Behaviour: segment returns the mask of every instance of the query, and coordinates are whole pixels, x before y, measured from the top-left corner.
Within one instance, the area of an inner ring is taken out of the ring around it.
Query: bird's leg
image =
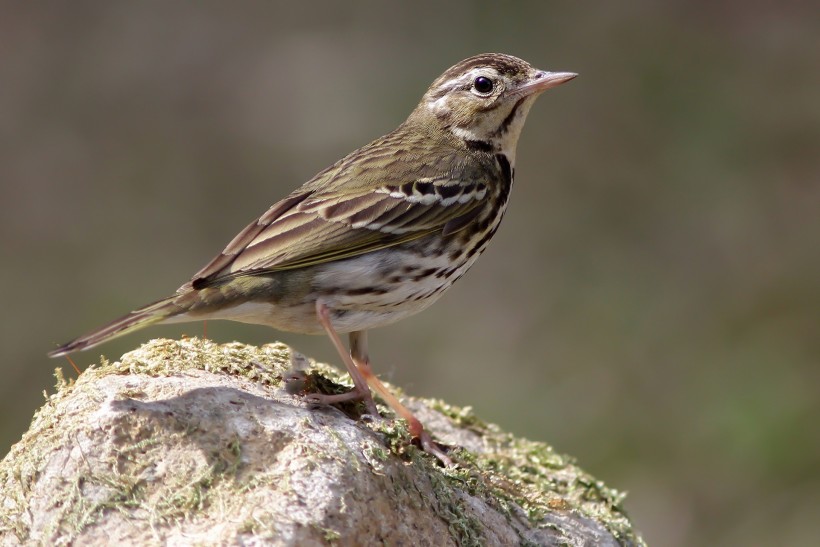
[[[351,392],[335,395],[314,394],[310,397],[318,402],[329,404],[359,398],[363,399],[369,413],[379,417],[368,383],[399,416],[407,421],[410,434],[419,440],[423,450],[435,456],[445,465],[451,465],[452,461],[436,444],[420,422],[381,382],[371,370],[367,346],[367,331],[356,331],[349,334],[350,353],[347,352],[338,334],[332,326],[329,307],[317,299],[316,306],[317,318],[334,345],[347,368],[355,387]]]
[[[320,403],[331,404],[356,399],[362,399],[369,414],[375,417],[379,416],[378,412],[366,379],[357,367],[331,323],[329,308],[318,299],[316,305],[316,312],[318,320],[328,335],[343,361],[355,386],[351,392],[336,395],[316,394],[311,395],[311,399]]]
[[[403,405],[394,394],[390,392],[372,371],[368,352],[367,331],[354,331],[349,334],[350,348],[350,356],[358,370],[368,383],[395,412],[408,423],[409,432],[414,438],[418,438],[423,450],[439,459],[445,465],[451,465],[452,461],[438,446],[432,439],[421,423],[408,408]]]

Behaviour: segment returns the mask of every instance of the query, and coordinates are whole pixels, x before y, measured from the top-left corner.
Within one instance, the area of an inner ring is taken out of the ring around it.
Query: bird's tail
[[[185,312],[184,308],[175,303],[180,295],[174,295],[134,311],[104,326],[63,345],[48,353],[48,357],[56,357],[77,351],[85,350],[109,340],[165,320]]]

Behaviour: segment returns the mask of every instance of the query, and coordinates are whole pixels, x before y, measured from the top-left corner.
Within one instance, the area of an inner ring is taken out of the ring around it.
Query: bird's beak
[[[565,72],[550,72],[538,70],[532,79],[511,91],[513,95],[528,96],[538,94],[548,89],[555,87],[568,81],[576,77],[577,73]]]

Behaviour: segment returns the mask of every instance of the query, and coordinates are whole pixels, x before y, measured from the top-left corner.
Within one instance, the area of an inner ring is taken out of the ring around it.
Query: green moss
[[[482,523],[474,517],[474,513],[468,510],[459,494],[460,487],[449,480],[446,474],[440,474],[431,469],[429,474],[435,494],[435,498],[431,504],[438,516],[448,523],[448,529],[452,538],[460,545],[473,545],[478,546],[486,544],[483,531],[484,527]]]
[[[606,486],[575,466],[572,459],[554,452],[548,445],[517,438],[501,432],[491,425],[484,433],[484,441],[492,450],[479,454],[460,449],[454,456],[461,463],[457,468],[444,470],[443,474],[453,488],[461,488],[511,517],[511,504],[521,507],[526,513],[532,525],[538,525],[548,513],[555,511],[576,511],[601,523],[618,539],[626,543],[643,544],[635,532],[622,506],[624,495]]]
[[[454,536],[466,541],[481,540],[472,531],[480,531],[481,523],[469,523],[463,516],[458,499],[452,496],[453,489],[462,490],[481,499],[490,506],[512,519],[512,506],[523,508],[532,526],[540,526],[548,513],[556,511],[576,511],[604,525],[614,537],[625,544],[644,545],[643,541],[635,532],[623,507],[625,494],[606,486],[576,466],[573,458],[557,453],[548,445],[519,438],[503,432],[496,425],[486,423],[476,416],[471,407],[458,408],[439,400],[425,400],[425,404],[447,416],[457,427],[481,434],[488,451],[476,453],[458,447],[449,455],[459,464],[453,468],[438,469],[438,473],[430,476],[440,476],[445,480],[435,481],[437,497],[443,504],[437,512],[450,524]],[[392,452],[401,455],[405,453],[410,441],[409,434],[400,420],[380,427]],[[419,457],[429,465],[434,459],[425,454]]]
[[[337,541],[341,538],[341,534],[338,531],[326,528],[320,528],[320,530],[323,534],[323,539],[328,542],[332,542]]]
[[[460,428],[469,430],[481,434],[491,429],[491,426],[476,416],[471,406],[461,407],[450,405],[439,399],[427,399],[425,401],[428,406],[446,416],[456,425]]]
[[[191,339],[180,341],[160,339],[140,347],[139,359],[128,358],[131,354],[126,354],[122,360],[110,364],[103,356],[98,370],[104,374],[116,373],[123,374],[145,374],[151,376],[169,376],[192,369],[198,369],[214,373],[224,373],[243,377],[264,385],[280,384],[285,363],[291,363],[291,350],[287,345],[280,343],[270,344],[257,348],[239,343],[218,344],[208,340]],[[93,369],[89,368],[84,375]]]

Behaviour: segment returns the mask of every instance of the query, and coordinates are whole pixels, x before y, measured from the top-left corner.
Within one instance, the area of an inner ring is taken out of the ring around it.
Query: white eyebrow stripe
[[[498,72],[494,69],[490,67],[480,67],[478,68],[474,68],[467,72],[440,84],[436,89],[437,93],[444,92],[446,93],[470,83],[478,76],[484,76],[492,78],[498,78],[499,76]]]

